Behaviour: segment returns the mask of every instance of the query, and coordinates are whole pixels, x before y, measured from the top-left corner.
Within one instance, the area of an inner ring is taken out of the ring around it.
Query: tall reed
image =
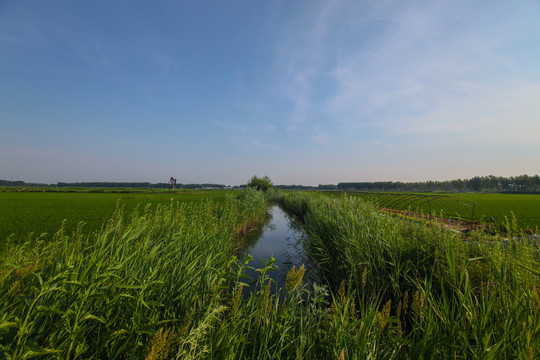
[[[5,357],[14,359],[41,356],[55,356],[59,358],[108,358],[143,357],[147,351],[146,344],[157,334],[172,339],[184,335],[193,323],[212,314],[221,296],[228,291],[227,273],[235,261],[236,229],[254,221],[268,209],[262,196],[251,192],[238,199],[231,198],[224,205],[217,205],[209,201],[199,204],[173,203],[153,207],[149,205],[138,209],[127,217],[120,208],[99,232],[83,236],[82,223],[78,232],[71,235],[60,229],[49,243],[43,243],[39,238],[34,242],[12,247],[1,260],[0,281],[0,349]]]
[[[356,198],[348,197],[333,198],[311,194],[295,194],[283,197],[284,206],[300,216],[308,235],[305,246],[309,256],[321,266],[326,281],[335,292],[344,283],[357,296],[359,306],[378,306],[379,312],[384,312],[385,323],[397,337],[395,351],[402,357],[412,358],[444,356],[449,357],[498,358],[532,357],[539,356],[540,333],[539,304],[540,272],[538,268],[538,245],[515,234],[507,241],[484,234],[475,234],[473,238],[464,240],[460,234],[448,230],[441,224],[434,224],[405,221],[377,211],[373,206]]]
[[[326,359],[513,358],[534,359],[540,355],[540,273],[537,247],[517,235],[504,242],[478,235],[469,242],[438,226],[408,222],[385,215],[360,200],[345,197],[333,199],[314,194],[300,193],[283,196],[283,205],[299,216],[308,235],[305,246],[309,256],[320,264],[325,280],[308,287],[304,282],[310,268],[293,268],[287,276],[286,287],[273,294],[270,273],[275,267],[275,261],[268,258],[256,279],[246,278],[245,271],[250,265],[250,258],[237,259],[234,255],[239,236],[265,214],[267,207],[263,193],[247,190],[239,199],[231,197],[224,203],[176,204],[142,207],[128,216],[120,210],[96,233],[86,236],[82,225],[74,235],[59,230],[49,244],[39,239],[9,249],[0,261],[0,357],[14,359],[30,358],[195,359]]]

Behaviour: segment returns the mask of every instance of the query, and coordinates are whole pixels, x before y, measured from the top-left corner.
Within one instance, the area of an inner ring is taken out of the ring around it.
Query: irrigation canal
[[[300,241],[304,234],[295,220],[284,212],[280,207],[276,205],[271,208],[266,222],[262,227],[252,230],[245,239],[244,256],[250,254],[254,258],[248,265],[256,269],[264,268],[262,260],[267,261],[273,256],[276,260],[275,265],[280,269],[269,272],[268,274],[276,283],[278,289],[284,286],[287,274],[294,265],[297,268],[306,262]],[[250,269],[244,272],[255,280],[260,273]],[[272,292],[275,292],[276,287],[272,285]],[[251,287],[251,291],[256,290]]]

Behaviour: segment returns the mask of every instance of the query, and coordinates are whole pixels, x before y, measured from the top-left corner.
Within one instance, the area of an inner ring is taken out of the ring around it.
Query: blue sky
[[[436,1],[86,1],[0,1],[0,178],[31,182],[114,181],[166,182],[171,175],[183,183],[214,182],[234,185],[245,183],[253,174],[270,176],[275,183],[312,185],[350,181],[413,181],[467,178],[477,175],[509,176],[540,173],[540,2],[536,0]]]

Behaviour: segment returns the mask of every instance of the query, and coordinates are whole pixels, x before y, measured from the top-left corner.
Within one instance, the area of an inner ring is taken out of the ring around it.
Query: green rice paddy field
[[[117,206],[123,207],[124,212],[130,212],[137,206],[143,206],[147,204],[168,204],[172,202],[199,202],[209,198],[220,203],[232,191],[197,190],[193,191],[178,191],[171,193],[164,191],[143,193],[139,191],[121,192],[89,192],[81,190],[73,190],[65,192],[14,191],[5,189],[0,192],[0,237],[3,241],[12,235],[12,241],[19,242],[26,239],[32,232],[34,237],[46,232],[49,237],[60,229],[64,220],[64,230],[69,233],[75,230],[79,222],[84,221],[86,231],[92,231],[99,230],[103,223],[111,217]]]
[[[438,194],[434,193],[425,193],[422,195],[433,195],[454,196],[457,198],[463,198],[468,199],[478,204],[494,218],[498,226],[505,226],[507,217],[511,221],[515,217],[518,228],[535,230],[540,227],[540,194],[511,194],[489,193],[461,193],[457,194],[443,193]],[[435,212],[438,213],[442,210],[446,213],[452,213],[451,209],[445,209],[444,203],[438,202],[435,207]],[[415,211],[429,212],[426,203],[418,209],[411,209]],[[351,192],[350,194],[354,196],[364,197],[363,193],[359,193]],[[417,195],[413,193],[397,193],[400,196]],[[371,201],[377,202],[377,196],[371,198]],[[375,195],[385,195],[385,193],[375,193]],[[453,202],[449,201],[445,204],[450,204]],[[487,221],[487,216],[482,217]],[[485,215],[482,211],[478,213]]]
[[[69,192],[52,192],[16,191],[4,189],[0,194],[0,239],[6,239],[12,234],[12,241],[19,242],[30,236],[34,236],[46,233],[48,237],[59,230],[65,220],[64,228],[68,233],[75,230],[79,222],[84,221],[86,231],[92,231],[99,230],[103,223],[111,217],[117,206],[122,207],[125,212],[130,212],[137,206],[143,206],[147,204],[166,204],[172,202],[199,202],[206,199],[212,199],[219,202],[224,200],[233,191],[205,190],[181,190],[171,193],[165,191],[147,192],[125,190],[121,192],[90,192],[79,190],[73,190]],[[512,220],[512,213],[517,220],[518,227],[532,229],[540,228],[540,195],[526,194],[490,194],[468,193],[458,195],[477,203],[489,212],[499,224],[505,224],[505,216]]]
[[[483,207],[496,219],[498,223],[504,222],[505,217],[511,218],[513,213],[517,220],[518,226],[531,229],[540,228],[540,194],[484,194],[471,193],[458,195],[469,199],[477,203]]]

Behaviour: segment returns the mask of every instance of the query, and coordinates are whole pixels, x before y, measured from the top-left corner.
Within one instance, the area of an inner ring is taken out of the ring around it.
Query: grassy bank
[[[378,212],[360,200],[348,197],[331,198],[317,194],[295,193],[283,197],[282,205],[298,216],[309,236],[304,245],[309,257],[319,264],[323,277],[320,283],[306,288],[303,283],[304,274],[314,270],[303,267],[289,271],[285,287],[274,295],[270,291],[272,284],[267,274],[275,266],[270,258],[255,280],[243,276],[249,261],[234,257],[237,240],[266,215],[267,205],[261,192],[247,190],[238,198],[230,197],[222,202],[209,201],[152,205],[126,213],[118,210],[104,227],[92,234],[57,232],[49,243],[37,239],[3,253],[0,270],[0,354],[11,359],[32,358],[241,359],[321,359],[516,358],[533,359],[540,355],[540,305],[538,253],[534,245],[515,240],[505,244],[477,235],[473,243],[466,243],[458,236],[439,227],[407,222]],[[249,286],[259,289],[245,297]]]
[[[101,230],[88,234],[81,229],[72,235],[60,229],[49,242],[37,237],[21,246],[14,246],[2,253],[0,276],[0,349],[4,358],[16,359],[42,356],[61,358],[143,358],[160,351],[152,341],[170,341],[169,347],[176,346],[179,353],[196,349],[193,338],[202,335],[205,323],[218,318],[225,308],[222,302],[227,299],[232,270],[236,261],[234,256],[235,240],[241,231],[264,217],[268,208],[261,193],[246,191],[240,199],[231,198],[221,204],[210,201],[199,203],[183,203],[171,202],[165,205],[139,207],[126,216],[120,207]]]
[[[385,334],[391,338],[393,351],[401,358],[437,357],[492,358],[529,358],[540,356],[540,319],[538,315],[540,296],[539,286],[540,280],[538,244],[516,238],[520,233],[510,233],[511,240],[504,242],[478,233],[469,241],[463,241],[461,236],[442,227],[404,221],[381,213],[359,199],[345,196],[339,198],[298,193],[284,197],[284,207],[301,218],[308,235],[305,246],[309,255],[320,265],[325,280],[334,292],[346,291],[351,302],[357,301],[360,307],[375,309],[385,316]]]

